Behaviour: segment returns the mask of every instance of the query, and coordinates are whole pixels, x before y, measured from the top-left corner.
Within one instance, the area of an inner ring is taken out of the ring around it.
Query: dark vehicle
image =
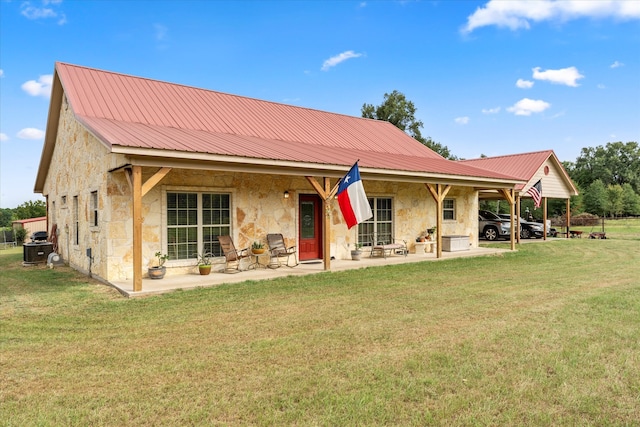
[[[510,223],[504,221],[497,215],[489,211],[479,210],[479,235],[490,241],[496,240],[502,238],[510,238]]]
[[[524,220],[523,218],[520,218],[520,236],[522,239],[537,238],[543,238],[544,234],[543,226],[541,224]],[[500,218],[506,221],[510,221],[510,214],[499,214]]]

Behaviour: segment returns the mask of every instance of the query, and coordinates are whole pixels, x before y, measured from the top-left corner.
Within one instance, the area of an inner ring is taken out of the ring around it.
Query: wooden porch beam
[[[172,170],[173,169],[168,167],[164,167],[159,170],[145,182],[142,186],[142,196],[146,195],[148,192]]]

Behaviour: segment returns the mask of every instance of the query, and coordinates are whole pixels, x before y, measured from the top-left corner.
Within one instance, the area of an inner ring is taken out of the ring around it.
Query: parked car
[[[490,241],[496,240],[502,238],[510,238],[510,223],[504,221],[498,216],[496,214],[489,211],[479,210],[479,235]]]
[[[520,219],[520,236],[522,239],[537,238],[541,238],[544,236],[544,232],[542,224],[537,223],[524,220],[521,216]],[[510,214],[499,214],[499,217],[506,221],[510,221]]]

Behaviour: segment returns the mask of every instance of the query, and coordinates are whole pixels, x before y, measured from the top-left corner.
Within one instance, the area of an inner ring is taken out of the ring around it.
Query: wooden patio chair
[[[218,239],[225,258],[225,264],[224,273],[236,273],[240,272],[240,262],[245,258],[249,258],[250,256],[249,248],[237,250],[230,236],[226,235],[219,235]]]
[[[407,244],[405,240],[394,240],[390,234],[379,234],[378,236],[370,235],[371,247],[370,257],[379,256],[386,258],[390,255],[394,254],[407,256],[408,252]]]
[[[298,265],[297,254],[297,247],[295,246],[286,247],[283,236],[284,235],[278,233],[276,234],[267,234],[267,241],[271,258],[271,261],[268,267],[275,268],[282,266],[281,258],[286,258],[285,266],[292,268]],[[293,265],[289,265],[289,257],[293,257],[295,264]]]

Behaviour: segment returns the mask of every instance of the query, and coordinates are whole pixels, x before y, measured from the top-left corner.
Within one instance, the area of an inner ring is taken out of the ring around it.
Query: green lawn
[[[20,251],[0,251],[0,426],[270,425],[558,425],[565,426],[640,425],[640,237],[601,240],[571,239],[520,245],[517,254],[400,265],[224,286],[129,300],[107,287],[90,281],[66,268],[22,267]]]

